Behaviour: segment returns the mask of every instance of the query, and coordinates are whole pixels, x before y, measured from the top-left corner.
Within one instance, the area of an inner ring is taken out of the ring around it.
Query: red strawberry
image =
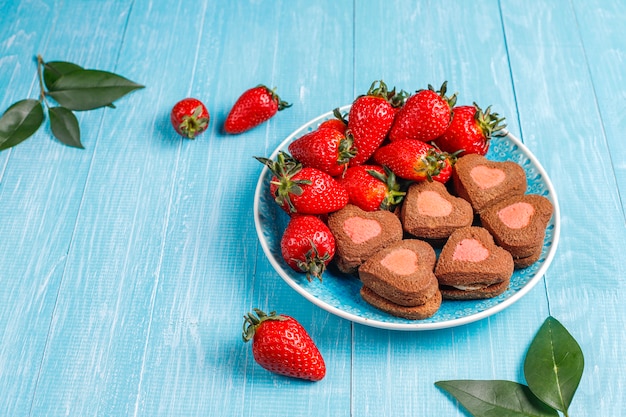
[[[344,115],[341,114],[337,107],[333,112],[336,117],[322,122],[318,128],[325,128],[327,127],[335,129],[344,134],[346,134],[347,128],[348,123]]]
[[[295,159],[302,163],[303,166],[316,168],[332,176],[336,176],[342,174],[348,166],[348,162],[354,155],[351,136],[346,137],[343,133],[333,128],[319,126],[319,128],[304,135],[294,141],[289,145],[288,150]]]
[[[395,88],[389,91],[384,81],[375,82],[371,86],[366,95],[359,96],[354,101],[351,107],[348,118],[348,129],[353,137],[353,144],[357,151],[355,157],[350,160],[349,165],[353,166],[365,163],[385,139],[393,123],[395,115],[405,96],[405,92],[396,93]]]
[[[274,311],[268,315],[258,309],[254,309],[254,313],[244,314],[243,338],[244,342],[253,341],[252,350],[255,361],[261,366],[267,370],[281,375],[313,381],[318,381],[324,378],[326,371],[325,362],[317,347],[301,324],[291,317],[286,315],[277,315]]]
[[[307,168],[284,152],[279,152],[276,162],[266,158],[255,157],[256,159],[265,164],[274,175],[270,183],[270,191],[275,200],[287,213],[314,214],[326,214],[343,208],[348,203],[348,194],[344,187],[331,176],[315,168]]]
[[[263,85],[259,85],[244,92],[237,100],[230,111],[225,122],[224,127],[225,132],[231,134],[238,134],[251,129],[272,118],[278,112],[292,105],[281,100],[274,90],[271,90]]]
[[[200,100],[193,98],[185,98],[174,105],[170,114],[170,119],[173,126],[177,133],[186,138],[193,139],[207,129],[210,120],[210,116],[205,106]]]
[[[446,165],[447,154],[441,152],[433,146],[424,142],[411,139],[393,141],[379,148],[375,153],[373,157],[374,161],[379,164],[388,167],[397,176],[406,180],[419,181],[427,180],[432,181]]]
[[[428,89],[419,90],[407,99],[396,115],[394,122],[389,134],[389,139],[392,141],[404,139],[414,139],[426,142],[432,141],[441,135],[446,130],[450,123],[452,114],[452,108],[456,102],[456,93],[450,98],[445,96],[447,88],[447,82],[444,82],[439,91],[435,91],[431,85],[428,85]]]
[[[441,150],[451,153],[456,153],[460,156],[470,153],[485,155],[489,148],[490,137],[504,134],[503,130],[506,125],[502,123],[505,119],[500,117],[497,113],[492,113],[489,106],[484,112],[476,103],[472,106],[458,106],[453,109],[453,117],[449,127],[435,142]]]
[[[402,200],[405,194],[392,171],[377,165],[360,165],[348,168],[343,177],[339,181],[347,190],[349,197],[349,202],[365,211],[388,210],[392,211]]]
[[[432,176],[432,180],[440,182],[445,184],[451,178],[454,164],[455,164],[458,157],[454,154],[443,153],[445,158],[438,174]]]
[[[283,234],[281,241],[281,252],[284,259],[291,268],[298,272],[305,272],[306,276],[309,281],[314,277],[322,281],[322,276],[328,264],[332,259],[336,249],[334,236],[325,223],[317,217],[313,215],[305,215],[295,214],[291,218]]]

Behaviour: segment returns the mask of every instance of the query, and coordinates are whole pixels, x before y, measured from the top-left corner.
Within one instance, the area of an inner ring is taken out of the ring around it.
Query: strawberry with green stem
[[[279,152],[275,161],[267,158],[254,157],[259,161],[267,166],[273,175],[270,184],[270,192],[276,203],[288,213],[313,214],[326,214],[343,208],[348,203],[348,194],[344,187],[334,178],[328,174],[315,168],[305,167],[285,151]]]
[[[353,166],[365,163],[382,143],[387,136],[392,125],[398,109],[402,104],[406,96],[404,91],[398,92],[394,89],[390,90],[382,80],[373,82],[366,94],[358,97],[353,101],[348,117],[348,131],[353,137],[353,143],[357,153],[350,161],[349,165]]]
[[[410,139],[392,141],[391,142],[379,148],[375,153],[373,158],[376,163],[387,167],[397,176],[404,179],[414,181],[432,181],[439,178],[444,179],[438,176],[443,169],[447,169],[449,162],[450,155],[441,151],[434,146],[421,141]]]
[[[294,214],[290,219],[281,239],[281,253],[283,258],[294,271],[306,273],[306,277],[310,282],[314,277],[322,281],[322,276],[328,264],[333,258],[335,253],[336,247],[334,236],[326,224],[316,216],[312,215],[306,215]]]
[[[294,141],[288,146],[288,150],[295,159],[302,163],[303,166],[316,168],[333,176],[337,176],[343,173],[347,167],[350,159],[354,157],[355,153],[352,143],[352,137],[341,132],[335,128],[330,127],[326,127],[322,126],[300,137]]]
[[[245,314],[242,335],[244,342],[252,341],[252,350],[255,361],[262,367],[271,372],[285,376],[313,381],[318,381],[324,378],[326,371],[325,362],[319,350],[302,325],[292,317],[285,315],[278,315],[274,312],[267,314],[258,309],[254,309],[254,313]]]
[[[224,123],[224,131],[229,134],[239,134],[249,130],[265,122],[270,119],[279,111],[281,111],[291,106],[291,104],[284,101],[276,94],[275,89],[270,89],[262,84],[245,91],[236,101],[230,111]]]
[[[389,168],[376,165],[357,165],[359,166],[349,167],[342,178],[339,181],[347,190],[349,197],[349,203],[357,206],[365,211],[387,210],[392,211],[396,206],[400,204],[406,193],[404,189],[406,188],[402,182],[397,180],[396,176]]]
[[[484,111],[475,103],[471,106],[458,106],[453,108],[453,116],[450,125],[447,129],[435,142],[440,149],[449,153],[455,153],[459,156],[470,153],[485,155],[488,151],[492,136],[500,136],[505,134],[505,130],[504,117],[500,117],[498,113],[491,111],[491,105]]]
[[[199,100],[195,98],[185,98],[174,105],[170,113],[170,121],[176,132],[182,136],[189,139],[194,139],[208,128],[210,116],[204,104]]]

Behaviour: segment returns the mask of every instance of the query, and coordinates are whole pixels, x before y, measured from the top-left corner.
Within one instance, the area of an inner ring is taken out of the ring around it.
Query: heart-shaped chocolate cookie
[[[349,204],[340,210],[329,215],[328,225],[335,238],[337,247],[334,259],[339,270],[346,273],[354,273],[364,261],[380,250],[402,239],[403,233],[401,222],[395,214],[385,210],[367,212],[352,204]]]
[[[431,240],[446,239],[455,229],[472,225],[473,220],[473,211],[469,202],[464,199],[451,195],[444,184],[436,181],[425,181],[412,184],[407,191],[400,213],[400,219],[406,232],[416,237]]]
[[[501,293],[507,288],[514,269],[513,259],[510,253],[497,245],[487,229],[475,226],[471,226],[455,230],[451,235],[440,253],[435,270],[435,274],[439,282],[440,289],[444,298],[455,299],[472,299],[492,297]]]
[[[519,196],[513,196],[486,208],[480,215],[481,224],[492,234],[496,243],[511,253],[514,258],[526,258],[537,253],[542,247],[546,229],[554,210],[552,203],[544,196],[532,194],[526,194]]]
[[[458,159],[453,169],[452,180],[456,194],[469,202],[475,213],[479,213],[487,207],[511,196],[524,194],[527,187],[527,181],[524,169],[517,163],[510,161],[492,161],[481,155],[475,154],[468,154]]]

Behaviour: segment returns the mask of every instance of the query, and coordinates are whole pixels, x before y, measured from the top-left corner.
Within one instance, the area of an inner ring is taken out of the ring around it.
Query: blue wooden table
[[[529,344],[547,316],[555,316],[579,342],[586,358],[584,375],[570,410],[570,416],[625,416],[626,290],[624,193],[626,185],[626,71],[626,3],[619,0],[553,0],[532,6],[523,0],[447,1],[169,1],[115,1],[7,0],[0,5],[0,113],[22,98],[38,98],[35,55],[117,73],[147,87],[119,100],[117,106],[78,114],[85,150],[67,147],[52,138],[48,124],[25,142],[0,155],[0,416],[439,416],[468,415],[433,383],[445,379],[505,379],[523,382],[522,363]],[[540,282],[526,296],[502,312],[468,325],[432,331],[403,332],[369,327],[339,318],[305,300],[278,276],[261,250],[253,220],[253,193],[262,167],[252,156],[269,155],[284,138],[308,120],[351,101],[377,79],[410,91],[447,81],[463,102],[492,105],[546,169],[558,194],[561,211],[561,237],[556,257]],[[242,315],[255,307],[291,314],[307,328],[327,362],[327,377],[316,384],[269,374],[254,362],[249,345],[241,341]],[[239,136],[225,136],[220,128],[234,100],[246,89],[260,83],[275,87],[283,99],[294,105],[260,127]],[[189,95],[203,99],[211,114],[210,130],[194,141],[179,138],[167,120],[173,103]]]

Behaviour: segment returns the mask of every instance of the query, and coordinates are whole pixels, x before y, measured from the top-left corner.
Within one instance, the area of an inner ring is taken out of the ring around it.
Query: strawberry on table
[[[438,92],[429,84],[427,89],[419,90],[414,94],[407,98],[404,104],[397,113],[388,137],[392,141],[403,139],[414,139],[429,142],[440,136],[446,130],[450,123],[452,115],[452,108],[456,102],[456,93],[449,97],[445,96],[447,89],[447,82],[444,82]]]
[[[410,139],[392,141],[391,142],[379,148],[375,153],[373,158],[376,163],[387,167],[397,176],[404,179],[414,181],[422,181],[426,180],[431,181],[437,179],[442,169],[446,168],[446,161],[450,158],[448,154],[440,151],[434,146],[421,141]]]
[[[293,318],[286,315],[278,315],[274,312],[267,314],[258,309],[254,309],[254,313],[244,314],[243,337],[244,342],[252,341],[253,357],[260,366],[271,372],[286,376],[313,381],[318,381],[324,378],[326,371],[324,359],[313,341],[302,325]]]
[[[306,167],[286,153],[282,151],[278,153],[276,161],[266,158],[254,157],[267,166],[273,174],[270,184],[270,193],[278,205],[289,214],[297,213],[304,214],[325,214],[336,211],[344,207],[348,202],[348,194],[344,187],[334,178],[328,174],[315,168]]]
[[[498,116],[498,113],[492,112],[490,105],[484,112],[475,102],[473,106],[458,106],[453,108],[453,116],[449,127],[435,142],[440,149],[449,153],[455,153],[459,156],[470,153],[484,155],[488,152],[491,137],[504,134],[503,130],[506,126],[503,122],[506,118]]]
[[[290,219],[281,239],[281,252],[284,259],[291,268],[297,272],[304,272],[309,281],[316,278],[322,281],[322,276],[328,264],[334,256],[336,248],[334,236],[326,224],[316,216],[312,215],[306,215],[294,214]]]
[[[224,131],[229,134],[239,134],[251,129],[259,125],[273,117],[278,112],[292,105],[281,100],[279,96],[272,90],[263,85],[258,85],[256,87],[246,90],[236,101],[229,113],[224,124]]]
[[[401,190],[401,184],[397,181],[394,173],[386,167],[375,165],[358,165],[347,169],[343,177],[339,181],[347,190],[349,197],[349,202],[365,211],[387,210],[392,211],[402,200],[406,192]]]
[[[174,105],[170,113],[170,117],[171,123],[177,133],[186,138],[193,139],[206,130],[209,124],[210,116],[204,104],[199,100],[195,98],[185,98]]]
[[[320,126],[319,128],[304,135],[295,140],[289,145],[288,150],[295,159],[302,163],[303,166],[316,168],[332,176],[336,176],[342,174],[348,166],[348,163],[355,153],[352,146],[352,137],[341,132],[335,128]]]
[[[366,94],[358,97],[353,101],[348,117],[348,129],[354,138],[353,143],[357,152],[348,165],[352,166],[365,163],[382,143],[387,136],[392,125],[398,109],[402,104],[406,95],[404,91],[397,93],[395,88],[390,91],[385,83],[381,80],[373,83]]]

